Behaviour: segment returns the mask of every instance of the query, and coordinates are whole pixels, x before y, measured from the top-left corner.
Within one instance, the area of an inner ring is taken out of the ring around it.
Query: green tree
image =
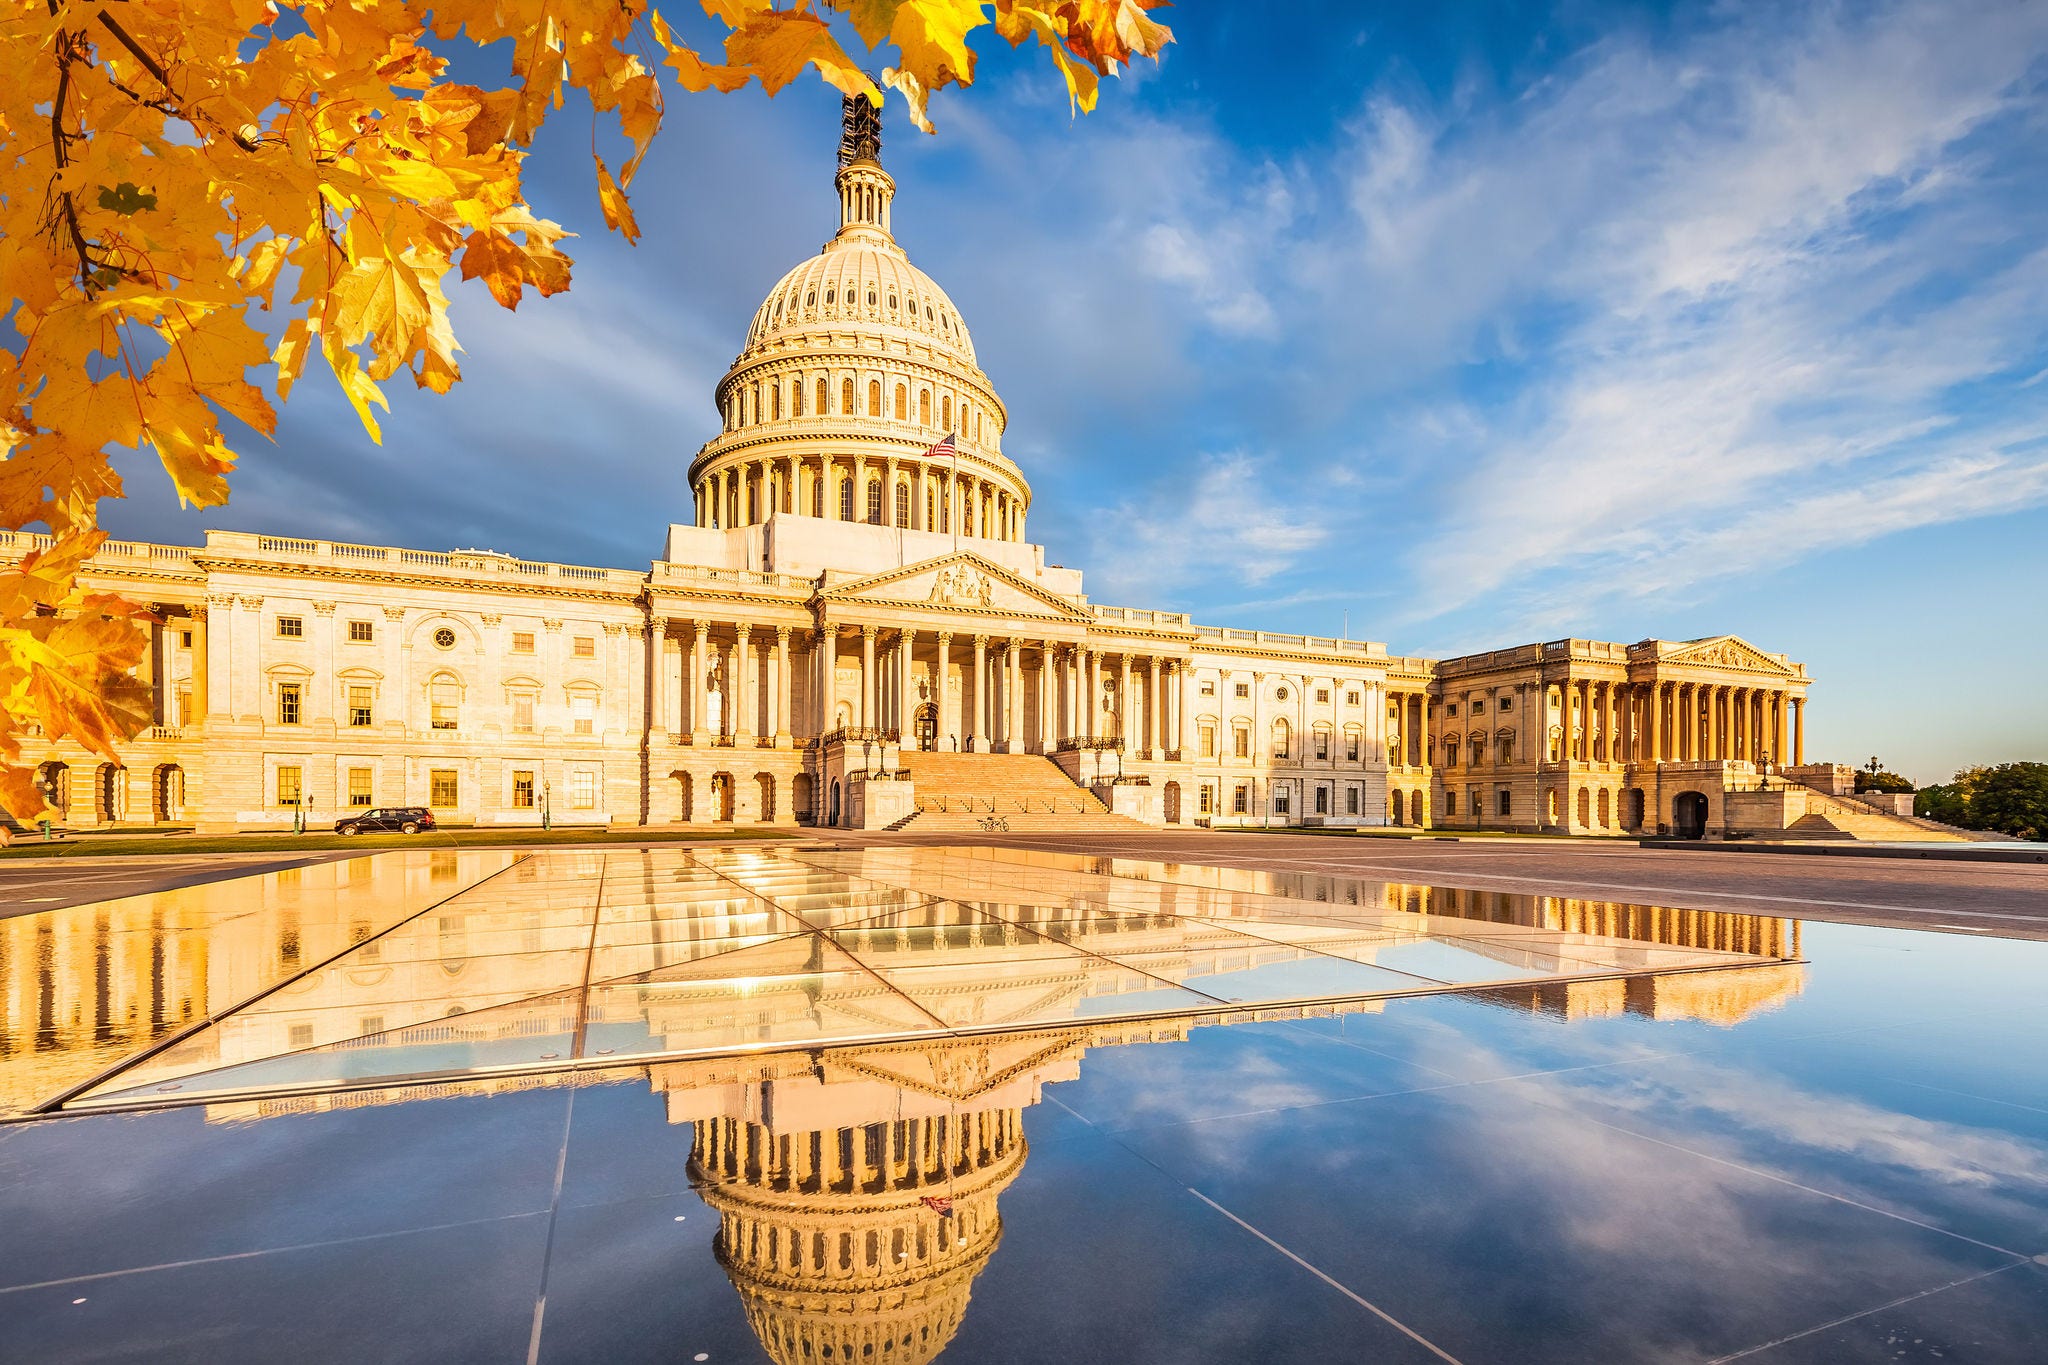
[[[2048,762],[2015,762],[1988,767],[1967,769],[1957,773],[1953,782],[1923,789],[1915,799],[1915,814],[1964,828],[1995,831],[2024,839],[2048,839]]]
[[[1854,789],[1858,792],[1913,792],[1916,788],[1911,780],[1897,773],[1882,769],[1874,770],[1865,769],[1857,773]]]

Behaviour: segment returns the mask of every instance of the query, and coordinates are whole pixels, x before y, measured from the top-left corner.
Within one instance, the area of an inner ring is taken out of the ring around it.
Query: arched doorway
[[[794,816],[798,823],[815,824],[817,820],[817,812],[815,806],[815,780],[810,773],[800,773],[795,776],[793,786]]]
[[[757,819],[762,823],[771,822],[775,817],[775,780],[773,774],[766,772],[755,774],[758,793]]]
[[[678,818],[686,822],[692,820],[697,814],[694,808],[696,793],[694,780],[688,771],[678,771],[675,775],[678,782]]]
[[[36,787],[45,802],[54,809],[57,818],[65,818],[68,814],[71,792],[70,785],[70,771],[67,765],[58,761],[48,761],[39,766],[36,777]]]
[[[184,796],[183,789],[184,779],[181,767],[175,764],[158,765],[153,776],[152,789],[152,819],[160,823],[174,822],[181,817]]]
[[[1621,823],[1625,829],[1638,831],[1642,828],[1645,802],[1644,793],[1641,788],[1628,788],[1623,791],[1621,798]]]
[[[1180,823],[1181,789],[1179,782],[1169,782],[1165,784],[1163,795],[1163,815],[1166,823],[1175,824]]]
[[[94,792],[95,820],[103,823],[123,821],[126,816],[126,770],[117,764],[105,763],[98,766],[95,775]]]
[[[836,827],[840,822],[841,796],[841,782],[836,779],[831,783],[829,795],[828,825]]]
[[[931,752],[937,748],[937,707],[933,704],[927,703],[918,707],[913,722],[915,747],[919,752]]]
[[[711,820],[730,823],[734,818],[734,806],[735,796],[733,776],[729,773],[721,772],[712,775],[710,784],[711,806]]]
[[[1673,831],[1676,837],[1690,839],[1704,838],[1708,816],[1708,799],[1704,794],[1694,791],[1682,792],[1675,798],[1673,806]]]

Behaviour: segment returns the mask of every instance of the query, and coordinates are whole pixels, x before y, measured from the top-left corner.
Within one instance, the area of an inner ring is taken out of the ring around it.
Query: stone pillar
[[[1653,680],[1645,694],[1647,759],[1652,765],[1664,757],[1662,750],[1663,740],[1662,707],[1663,684]]]
[[[1804,697],[1797,697],[1792,700],[1792,765],[1797,766],[1803,765],[1803,718],[1806,701]]]
[[[1770,762],[1780,765],[1785,764],[1788,748],[1787,695],[1782,689],[1771,692],[1772,704],[1772,725],[1773,735],[1769,750]]]
[[[792,748],[791,721],[791,674],[789,652],[791,628],[787,626],[776,626],[774,701],[775,748],[785,749]]]
[[[935,745],[942,745],[949,736],[957,738],[959,733],[948,697],[949,685],[951,632],[939,631],[937,635],[937,647],[933,693],[936,717],[935,728]]]
[[[1418,764],[1426,771],[1431,768],[1429,745],[1428,712],[1429,708],[1429,694],[1426,686],[1416,694],[1418,715],[1417,730],[1417,738]],[[1429,795],[1425,794],[1425,808],[1432,804]]]
[[[1005,650],[1006,665],[1004,683],[1005,735],[1007,753],[1021,753],[1025,751],[1024,734],[1024,708],[1022,702],[1022,641],[1012,640],[1007,643]]]
[[[972,718],[968,748],[977,753],[988,752],[987,728],[989,724],[987,651],[988,637],[977,633],[973,638],[973,689]]]
[[[815,652],[818,675],[816,710],[818,719],[815,733],[822,736],[836,727],[836,665],[837,633],[836,624],[827,622],[818,629],[818,646]]]
[[[667,634],[669,621],[667,617],[655,616],[650,619],[650,626],[647,637],[648,650],[647,667],[649,706],[647,722],[650,743],[657,737],[665,743],[674,721],[669,709],[669,691],[665,674]]]
[[[1090,648],[1085,655],[1084,674],[1079,722],[1082,737],[1092,739],[1097,737],[1101,689],[1101,655]]]
[[[877,627],[863,624],[860,628],[861,638],[861,668],[858,724],[864,728],[875,727],[877,712],[875,654]],[[862,485],[857,481],[856,489],[861,491]]]
[[[751,624],[743,621],[736,626],[735,667],[729,672],[728,689],[732,696],[731,709],[734,714],[728,730],[742,748],[754,744],[758,712],[757,674],[754,651],[751,642]]]
[[[1051,698],[1056,690],[1052,684],[1051,672],[1054,660],[1054,650],[1048,642],[1040,641],[1038,645],[1038,667],[1035,691],[1035,725],[1036,753],[1047,754],[1054,752],[1053,730],[1051,711]]]
[[[1145,756],[1156,761],[1160,756],[1161,716],[1160,661],[1154,656],[1145,659],[1145,678],[1144,687],[1145,699],[1144,740]]]
[[[694,623],[694,641],[689,662],[692,736],[693,745],[709,744],[710,736],[706,722],[708,709],[707,700],[707,686],[710,653],[709,644],[709,622],[699,620]]]
[[[916,693],[914,683],[915,631],[905,629],[898,633],[898,667],[896,690],[898,701],[896,723],[900,741],[909,742],[914,726],[916,706]]]

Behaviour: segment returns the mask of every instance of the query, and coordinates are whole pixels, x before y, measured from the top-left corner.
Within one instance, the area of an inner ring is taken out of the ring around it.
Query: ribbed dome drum
[[[818,255],[799,264],[775,284],[754,316],[744,347],[716,390],[724,431],[701,449],[690,470],[699,526],[731,527],[758,523],[778,512],[1012,541],[1023,540],[1030,490],[1020,471],[999,452],[1007,412],[977,364],[969,330],[946,292],[909,261],[889,229],[895,183],[878,162],[879,139],[871,135],[844,143],[835,183],[840,199],[840,229]],[[952,434],[959,458],[928,456],[932,447]]]

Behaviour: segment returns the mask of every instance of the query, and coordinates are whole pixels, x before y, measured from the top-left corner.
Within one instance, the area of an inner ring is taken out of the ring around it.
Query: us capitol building
[[[849,107],[837,170],[838,233],[771,287],[715,397],[723,426],[690,465],[695,518],[669,527],[660,557],[643,570],[533,562],[490,551],[408,549],[209,530],[201,548],[111,541],[87,568],[89,586],[151,604],[158,617],[145,666],[156,721],[112,765],[69,745],[25,751],[69,827],[183,820],[206,830],[321,824],[379,805],[431,806],[444,824],[801,824],[910,829],[1411,824],[1601,833],[1712,833],[1792,824],[1812,783],[1836,786],[1845,770],[1803,765],[1804,667],[1733,637],[1621,644],[1570,638],[1441,661],[1391,655],[1381,643],[1203,626],[1179,612],[1092,603],[1079,570],[1052,564],[1029,536],[1032,487],[1001,448],[1009,417],[947,293],[909,261],[891,233],[893,188],[870,109]],[[17,558],[45,539],[0,532],[0,558]],[[1774,809],[1744,814],[1777,787]]]

